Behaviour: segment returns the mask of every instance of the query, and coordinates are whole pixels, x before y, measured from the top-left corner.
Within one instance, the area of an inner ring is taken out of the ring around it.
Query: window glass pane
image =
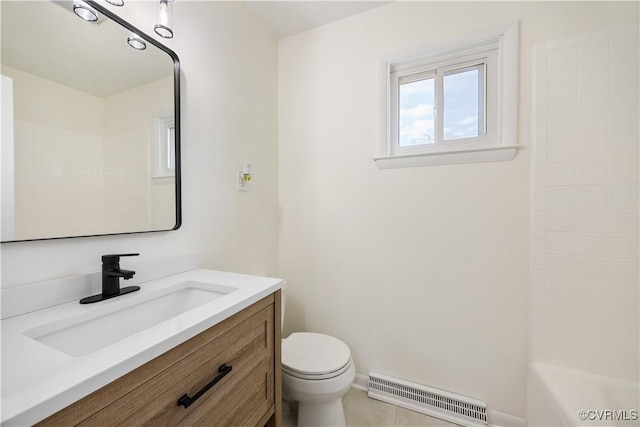
[[[445,140],[451,140],[463,138],[476,137],[483,133],[483,117],[482,98],[483,94],[480,90],[479,85],[482,77],[481,70],[484,66],[480,66],[469,69],[452,71],[444,75],[444,97],[443,136]]]
[[[434,102],[434,78],[427,79],[408,83],[400,84],[399,89],[399,110],[398,143],[400,147],[427,144],[431,144],[435,142],[434,131],[434,116],[433,112]]]
[[[175,126],[170,126],[167,130],[167,170],[175,170]]]

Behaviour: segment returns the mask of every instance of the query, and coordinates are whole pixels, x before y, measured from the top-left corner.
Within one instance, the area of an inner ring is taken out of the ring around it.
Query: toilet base
[[[342,427],[346,427],[346,422],[341,398],[339,398],[329,402],[317,403],[298,403],[298,427],[318,427],[323,426]]]

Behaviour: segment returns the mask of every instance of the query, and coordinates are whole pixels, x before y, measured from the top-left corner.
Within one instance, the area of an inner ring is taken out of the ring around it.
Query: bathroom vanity
[[[279,292],[265,298],[117,380],[44,420],[38,426],[113,425],[158,425],[175,426],[179,425],[262,426],[269,422],[272,426],[281,424],[276,420],[281,399],[276,397],[279,393],[275,386],[280,384],[278,347],[273,344],[280,341],[275,325],[279,323]],[[217,378],[221,379],[187,408],[178,404],[179,399],[186,394],[192,397]],[[231,367],[230,371],[218,372],[221,366]]]
[[[281,424],[281,320],[280,290],[285,283],[278,279],[242,275],[205,270],[193,270],[142,284],[139,292],[86,306],[73,302],[3,320],[3,367],[2,426],[17,425],[63,426],[88,425],[136,425],[277,426]],[[130,332],[101,330],[116,317],[138,316],[142,326],[130,321]],[[105,338],[94,342],[86,333],[88,328],[97,328],[95,333]],[[164,312],[160,305],[166,303],[170,313],[158,318]],[[146,325],[144,317],[158,319]],[[205,292],[221,294],[212,298]]]

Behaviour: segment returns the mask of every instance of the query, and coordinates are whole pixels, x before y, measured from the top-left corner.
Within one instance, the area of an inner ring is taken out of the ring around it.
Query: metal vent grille
[[[487,419],[487,408],[484,402],[429,387],[370,372],[368,385],[370,397],[385,401],[399,406],[459,424],[467,426],[473,426],[486,425]]]

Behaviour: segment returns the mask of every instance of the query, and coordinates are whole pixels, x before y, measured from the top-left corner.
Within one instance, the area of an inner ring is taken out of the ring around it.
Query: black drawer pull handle
[[[219,374],[211,381],[192,397],[190,397],[185,393],[178,401],[178,406],[182,405],[186,409],[193,403],[197,400],[205,393],[216,384],[225,376],[232,371],[232,366],[228,366],[224,364],[218,368]]]

